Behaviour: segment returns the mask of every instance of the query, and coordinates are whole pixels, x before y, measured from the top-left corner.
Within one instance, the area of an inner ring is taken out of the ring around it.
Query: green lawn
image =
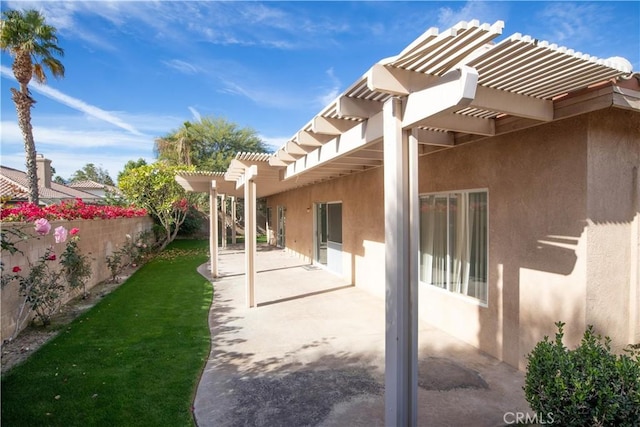
[[[2,426],[193,426],[191,407],[196,386],[210,348],[208,321],[208,312],[212,296],[212,285],[196,272],[196,268],[206,261],[208,242],[183,240],[175,242],[157,258],[142,267],[125,283],[72,323],[68,328],[38,351],[24,363],[11,370],[1,379]]]

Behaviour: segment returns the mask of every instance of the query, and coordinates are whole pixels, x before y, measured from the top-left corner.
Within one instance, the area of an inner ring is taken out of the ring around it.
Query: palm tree
[[[168,161],[171,165],[181,165],[192,166],[192,147],[195,142],[194,137],[191,131],[192,125],[189,121],[185,121],[181,127],[164,137],[156,138],[155,143],[155,150],[158,158]]]
[[[31,108],[36,101],[31,97],[28,85],[32,78],[41,83],[46,83],[45,69],[49,70],[54,77],[63,77],[65,69],[62,63],[52,55],[64,56],[64,51],[57,44],[56,28],[46,24],[44,16],[36,10],[19,11],[13,10],[5,10],[0,21],[0,47],[3,52],[8,52],[14,59],[12,66],[12,70],[20,88],[11,88],[12,96],[17,111],[18,123],[23,135],[25,146],[27,177],[29,190],[29,201],[37,204],[39,200],[36,166],[36,152],[31,122]]]

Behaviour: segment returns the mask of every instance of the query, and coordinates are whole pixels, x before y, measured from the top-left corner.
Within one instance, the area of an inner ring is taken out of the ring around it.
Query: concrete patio
[[[325,270],[305,263],[282,250],[260,246],[257,255],[256,308],[245,308],[244,255],[241,247],[222,250],[219,257],[219,278],[214,280],[214,298],[209,317],[212,340],[211,352],[198,387],[194,405],[197,426],[384,426],[384,342],[385,336],[384,301],[348,284]],[[419,330],[419,426],[504,426],[516,420],[513,415],[529,410],[522,390],[524,374],[431,326],[420,321]],[[208,265],[199,269],[206,277]]]

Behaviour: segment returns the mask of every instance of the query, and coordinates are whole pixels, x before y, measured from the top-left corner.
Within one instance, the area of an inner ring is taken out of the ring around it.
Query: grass
[[[85,426],[89,425],[132,426],[193,426],[191,407],[198,379],[207,357],[210,346],[208,322],[208,312],[212,296],[212,286],[195,269],[206,261],[208,241],[179,240],[175,242],[159,256],[141,268],[121,286],[76,320],[22,364],[9,371],[1,380],[2,426]]]
[[[256,242],[259,243],[267,243],[267,236],[265,235],[258,235],[256,238]],[[244,243],[244,236],[237,236],[236,241],[236,243],[241,244],[239,243]],[[232,238],[228,237],[227,240],[228,245],[232,242]]]

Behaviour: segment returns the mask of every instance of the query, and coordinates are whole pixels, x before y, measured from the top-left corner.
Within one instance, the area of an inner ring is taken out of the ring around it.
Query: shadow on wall
[[[492,336],[497,340],[492,345],[501,356],[502,360],[523,370],[526,365],[525,356],[543,336],[553,334],[555,321],[561,320],[567,323],[567,339],[572,342],[578,342],[584,327],[585,315],[584,311],[585,289],[584,277],[576,271],[577,253],[581,235],[577,227],[570,231],[576,235],[558,236],[546,236],[542,239],[532,240],[519,239],[519,244],[510,247],[508,260],[502,264],[498,258],[495,265],[497,270],[493,276],[501,282],[502,296],[498,290],[490,303],[496,304],[493,313],[500,313],[496,318],[496,324],[492,325],[482,315],[483,308],[479,310],[479,340],[485,340]]]

